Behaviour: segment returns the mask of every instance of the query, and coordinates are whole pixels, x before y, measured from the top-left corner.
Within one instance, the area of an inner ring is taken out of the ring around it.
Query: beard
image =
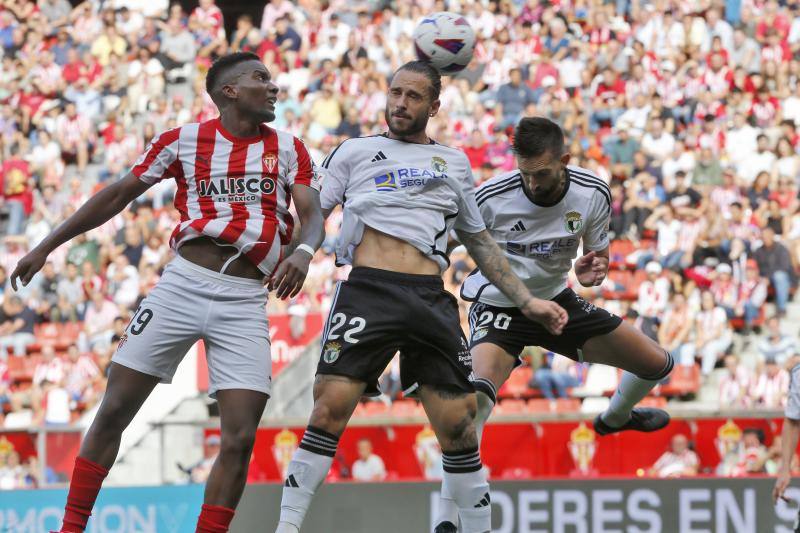
[[[393,121],[397,118],[392,116],[387,108],[385,111],[385,120],[390,131],[390,132],[399,137],[405,137],[417,134],[425,131],[428,119],[427,115],[414,118],[412,117],[406,126],[402,127]]]

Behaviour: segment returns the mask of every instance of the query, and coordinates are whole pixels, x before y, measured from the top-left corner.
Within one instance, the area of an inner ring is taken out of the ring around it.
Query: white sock
[[[608,408],[601,416],[602,420],[609,426],[614,427],[622,427],[630,418],[631,410],[640,401],[659,383],[659,380],[646,380],[626,371],[624,372],[617,389],[612,397]]]
[[[490,491],[485,472],[482,467],[479,453],[477,448],[455,452],[443,452],[443,468],[447,486],[458,507],[458,511],[462,533],[488,533],[491,529],[491,514]]]
[[[495,404],[496,395],[494,393],[495,387],[489,380],[482,378],[478,378],[475,382],[477,393],[477,409],[475,423],[477,438],[480,447],[482,439],[482,435],[485,424],[488,419]],[[433,524],[437,525],[443,522],[448,521],[458,526],[458,507],[453,497],[448,484],[448,477],[445,475],[442,482],[437,517]]]
[[[338,443],[338,437],[321,429],[310,426],[306,429],[299,447],[295,452],[288,467],[281,500],[280,522],[275,533],[296,533],[302,526],[303,521],[316,491],[322,483],[331,467]]]

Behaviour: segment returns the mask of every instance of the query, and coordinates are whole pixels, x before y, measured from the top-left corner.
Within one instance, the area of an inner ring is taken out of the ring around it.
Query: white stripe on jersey
[[[553,298],[566,288],[567,275],[583,241],[584,251],[605,249],[609,244],[607,232],[610,213],[611,194],[608,185],[591,171],[575,166],[567,166],[568,180],[563,197],[553,205],[540,205],[533,202],[526,194],[520,173],[516,170],[502,174],[484,183],[476,192],[477,203],[489,232],[505,252],[512,269],[536,297],[547,299]],[[461,295],[464,300],[477,301],[499,307],[513,307],[514,303],[492,285],[486,277],[477,271],[469,275],[462,286]]]

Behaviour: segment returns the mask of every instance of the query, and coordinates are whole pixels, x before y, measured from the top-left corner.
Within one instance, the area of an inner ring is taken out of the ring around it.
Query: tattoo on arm
[[[469,233],[461,231],[457,231],[458,238],[465,246],[471,256],[475,261],[482,274],[490,281],[518,307],[522,307],[531,297],[529,290],[513,272],[504,253],[486,230],[476,233]]]

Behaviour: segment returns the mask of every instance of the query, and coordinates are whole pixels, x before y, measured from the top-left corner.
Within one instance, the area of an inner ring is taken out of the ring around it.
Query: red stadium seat
[[[661,387],[661,394],[664,396],[681,396],[692,393],[696,393],[700,387],[700,369],[698,365],[687,366],[678,364],[674,368],[671,374],[669,383]]]
[[[543,398],[536,398],[528,400],[527,407],[530,412],[535,413],[539,413],[550,412],[554,410],[554,404],[551,400]]]
[[[501,401],[495,408],[496,412],[503,414],[514,414],[527,412],[527,404],[525,400],[519,399],[507,399]]]
[[[647,407],[663,409],[667,406],[667,401],[665,397],[660,397],[648,396],[638,403],[637,405],[641,407]]]
[[[498,392],[498,398],[519,398],[532,396],[532,392],[528,384],[533,374],[533,370],[528,366],[522,366],[514,370]]]
[[[581,400],[577,398],[558,398],[556,401],[556,411],[561,413],[562,412],[576,412],[580,411],[581,405]]]
[[[392,403],[390,410],[392,416],[401,417],[407,417],[416,416],[424,413],[422,406],[417,402],[413,400],[400,400]]]
[[[389,407],[384,403],[380,401],[369,401],[364,404],[364,416],[378,416],[387,415],[389,412]]]

